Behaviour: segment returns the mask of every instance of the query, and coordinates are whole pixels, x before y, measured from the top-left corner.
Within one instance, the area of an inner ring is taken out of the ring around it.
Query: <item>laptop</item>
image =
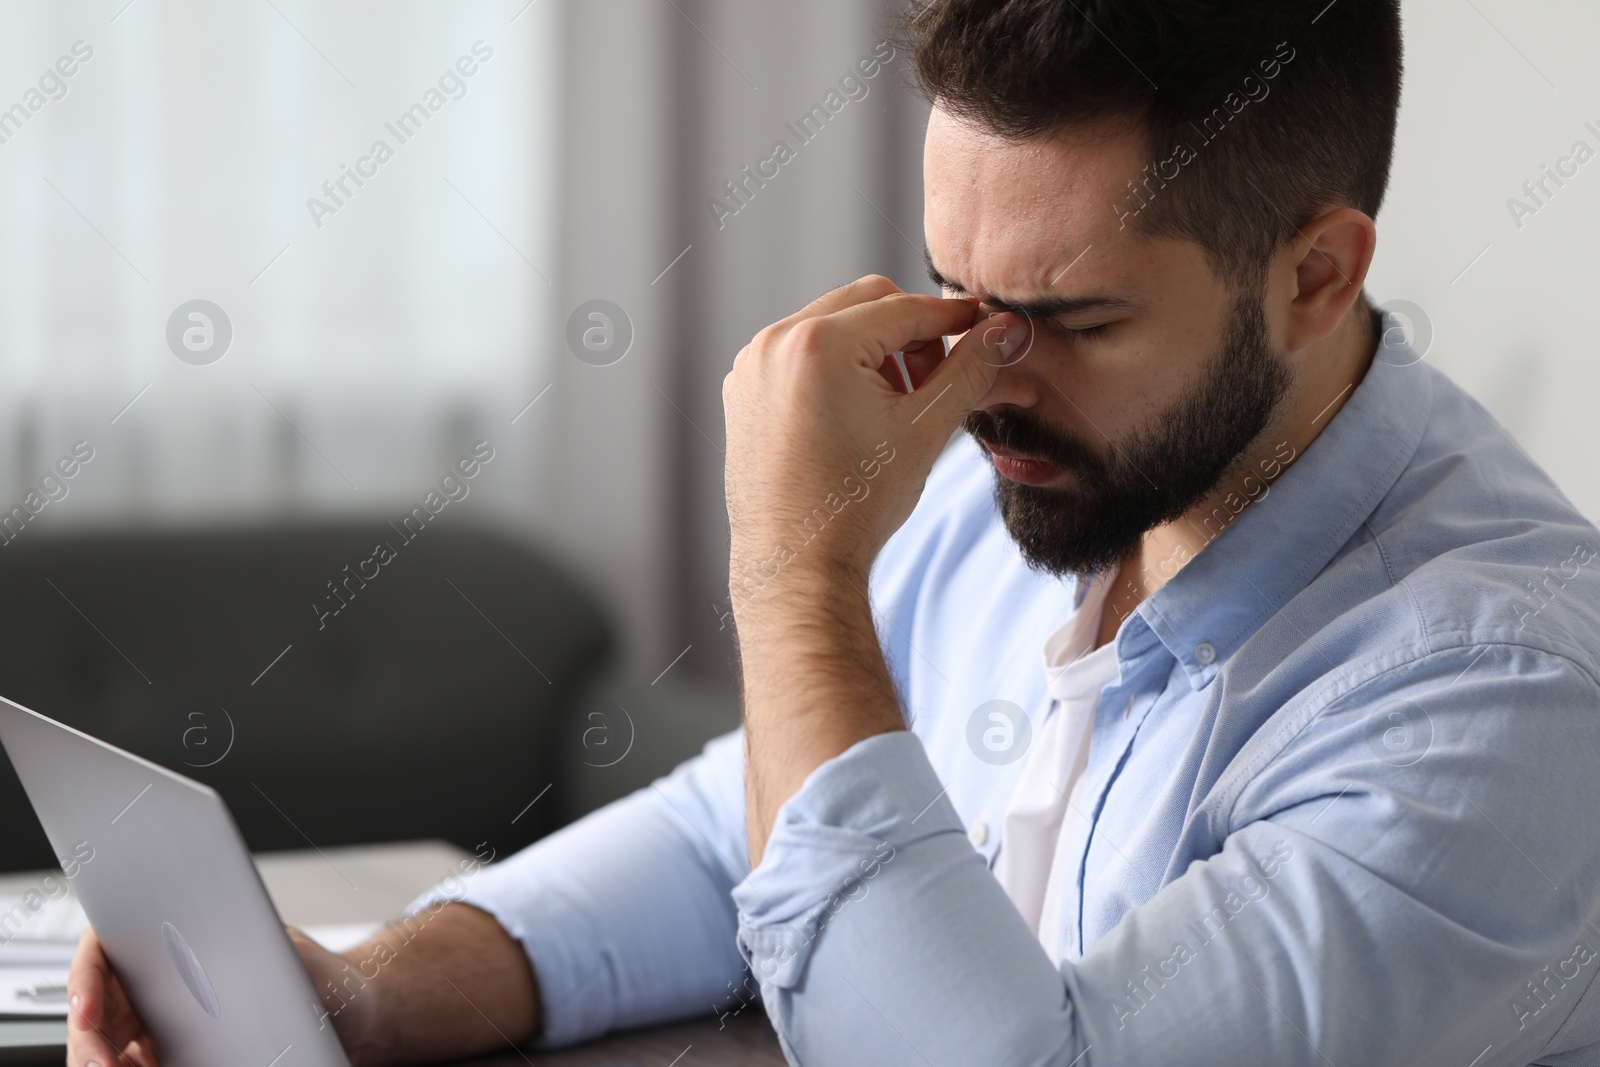
[[[295,949],[288,937],[227,807],[214,790],[0,697],[0,738],[55,852],[130,1001],[152,1038],[162,1067],[217,1067],[223,1063],[272,1067],[349,1067],[349,1062]]]

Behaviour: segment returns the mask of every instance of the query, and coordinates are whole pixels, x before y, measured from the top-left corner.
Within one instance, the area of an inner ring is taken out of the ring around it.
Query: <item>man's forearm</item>
[[[383,1067],[434,1062],[443,1058],[469,1055],[533,1038],[540,1021],[535,975],[521,946],[490,914],[466,904],[448,903],[432,914],[425,910],[387,928],[362,945],[340,954],[347,963],[345,974],[333,980],[350,998],[346,1010],[356,1009],[361,1026],[344,1035],[354,1067]]]
[[[866,595],[866,575],[820,567],[783,575],[783,586],[738,612],[737,625],[747,743],[746,789],[751,866],[758,865],[779,808],[818,766],[869,736],[906,727],[878,641]]]
[[[960,422],[992,387],[1002,361],[1032,334],[1026,318],[1008,313],[977,331],[979,301],[906,293],[888,279],[874,274],[826,293],[798,312],[762,330],[740,352],[722,386],[727,426],[725,481],[730,529],[729,575],[740,651],[747,734],[747,814],[750,863],[758,866],[777,811],[813,770],[865,739],[905,726],[873,626],[864,589],[873,558],[914,509],[930,470]],[[946,349],[944,338],[962,335]]]

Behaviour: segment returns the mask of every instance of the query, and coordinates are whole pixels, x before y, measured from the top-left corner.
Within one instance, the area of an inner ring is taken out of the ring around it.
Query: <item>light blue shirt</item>
[[[1236,500],[1237,518],[1119,626],[1116,674],[1097,702],[1075,849],[1054,859],[1068,866],[1055,953],[1042,947],[992,873],[1006,809],[1025,758],[1002,763],[981,739],[992,700],[1018,706],[1034,739],[1051,711],[1040,647],[1078,602],[1078,587],[1027,569],[995,512],[991,466],[967,438],[939,459],[916,511],[879,556],[870,587],[880,635],[912,729],[870,737],[818,767],[781,809],[760,868],[748,870],[740,732],[717,739],[673,773],[479,873],[457,897],[493,913],[529,952],[545,1012],[538,1048],[567,1044],[616,1028],[764,1003],[792,1063],[809,1065],[1409,1065],[1600,1064],[1600,663],[1600,535],[1476,403],[1407,348],[1386,346],[1331,423],[1265,492]]]

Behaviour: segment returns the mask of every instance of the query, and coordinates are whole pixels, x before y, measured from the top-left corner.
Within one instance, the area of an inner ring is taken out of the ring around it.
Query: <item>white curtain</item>
[[[218,520],[384,511],[419,500],[468,443],[483,437],[497,446],[496,464],[474,485],[482,507],[505,517],[538,510],[542,487],[537,406],[516,417],[550,379],[555,344],[559,156],[559,5],[553,0],[452,0],[451,4],[290,0],[122,0],[88,4],[17,0],[0,11],[0,510],[8,510],[79,439],[95,453],[40,523]],[[168,318],[195,299],[220,307],[233,336],[215,362],[186,362],[168,345]]]

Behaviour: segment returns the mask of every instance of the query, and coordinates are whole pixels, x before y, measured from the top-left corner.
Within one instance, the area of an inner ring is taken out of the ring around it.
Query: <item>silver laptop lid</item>
[[[350,1067],[341,1046],[223,801],[214,790],[0,697],[0,737],[57,856],[68,866],[72,885],[131,1002],[154,1041],[162,1067],[217,1067],[224,1064],[269,1067]]]

